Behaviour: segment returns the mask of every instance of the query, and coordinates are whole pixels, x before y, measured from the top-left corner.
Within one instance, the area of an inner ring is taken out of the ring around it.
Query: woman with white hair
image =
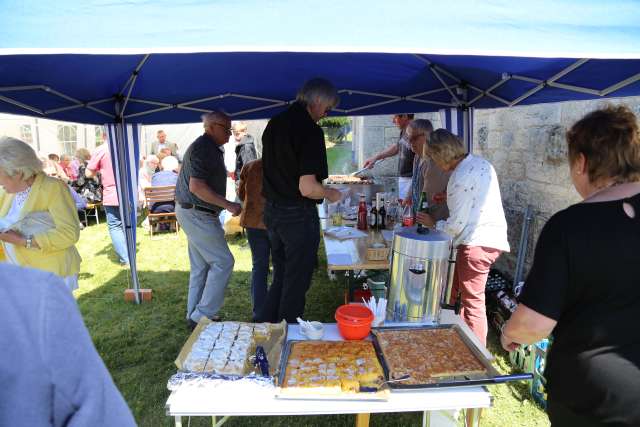
[[[138,176],[138,188],[139,200],[144,207],[145,202],[144,189],[152,186],[151,180],[153,175],[157,172],[160,162],[159,158],[155,155],[151,154],[142,160],[142,164],[139,171]]]
[[[78,288],[77,276],[79,272],[81,259],[75,245],[79,238],[79,222],[75,204],[66,184],[58,179],[45,175],[42,163],[32,148],[24,142],[14,138],[2,137],[0,141],[0,206],[0,237],[7,261],[13,264],[49,271],[63,278],[71,290]],[[32,235],[30,230],[36,230]]]
[[[438,129],[431,133],[425,149],[427,155],[445,172],[452,172],[447,185],[447,204],[449,211],[449,219],[434,222],[432,215],[422,213],[417,220],[425,225],[434,226],[452,236],[457,253],[452,294],[453,299],[460,298],[462,317],[483,345],[486,345],[487,325],[485,302],[485,286],[490,267],[502,252],[510,249],[507,238],[507,227],[496,173],[492,165],[484,158],[468,153],[458,137],[444,129]]]

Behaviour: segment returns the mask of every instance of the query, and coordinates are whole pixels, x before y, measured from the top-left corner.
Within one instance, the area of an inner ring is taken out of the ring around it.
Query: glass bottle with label
[[[386,221],[385,219],[387,229],[393,229],[395,224],[395,213],[393,210],[393,205],[390,200],[387,200],[385,209],[386,211]]]
[[[406,227],[413,226],[414,222],[414,218],[412,210],[412,204],[410,200],[408,200],[405,204],[403,212],[402,223],[402,225]]]
[[[420,198],[419,206],[417,211],[423,213],[428,213],[429,207],[429,203],[427,197],[426,192],[422,192]],[[418,223],[417,227],[417,231],[418,233],[423,234],[427,232],[427,228],[424,224]]]
[[[357,228],[361,230],[367,230],[368,227],[367,208],[364,194],[360,194],[358,209],[357,224]]]
[[[373,199],[372,202],[372,207],[369,216],[369,228],[372,230],[376,230],[378,226],[378,212],[375,199]]]

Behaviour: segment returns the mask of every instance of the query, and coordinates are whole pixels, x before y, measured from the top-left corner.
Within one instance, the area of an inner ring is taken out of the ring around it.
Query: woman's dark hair
[[[618,182],[640,181],[640,136],[637,119],[633,112],[627,106],[608,106],[608,107],[591,112],[573,125],[566,135],[569,161],[572,165],[581,153],[586,157],[589,181],[594,183],[607,178],[613,178]]]

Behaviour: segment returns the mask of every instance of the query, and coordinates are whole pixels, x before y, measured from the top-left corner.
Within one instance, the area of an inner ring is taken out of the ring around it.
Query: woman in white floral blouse
[[[424,151],[443,171],[452,171],[447,188],[447,204],[450,214],[449,219],[436,222],[427,214],[420,213],[417,217],[418,222],[428,226],[433,226],[451,236],[457,251],[457,258],[452,293],[452,299],[461,298],[461,316],[483,344],[486,344],[487,322],[485,307],[485,284],[490,267],[502,252],[510,250],[507,238],[507,227],[496,173],[492,165],[482,157],[467,153],[462,143],[456,136],[444,129],[433,131]]]

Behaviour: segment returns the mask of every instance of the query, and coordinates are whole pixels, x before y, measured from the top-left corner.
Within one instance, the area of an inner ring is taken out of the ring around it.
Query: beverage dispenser
[[[428,228],[426,233],[418,233],[415,226],[401,229],[395,233],[392,248],[392,256],[386,321],[394,322],[415,322],[438,323],[441,309],[440,303],[447,291],[447,283],[452,243],[450,236],[444,233]]]

